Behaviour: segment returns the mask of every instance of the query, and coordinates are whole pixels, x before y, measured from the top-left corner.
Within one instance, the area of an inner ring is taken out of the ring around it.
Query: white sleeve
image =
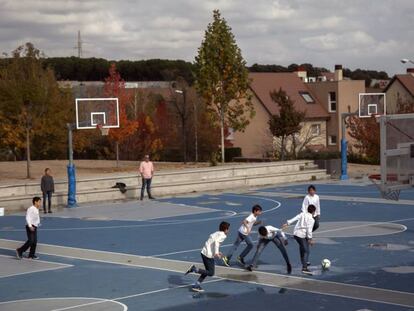
[[[301,215],[302,214],[299,214],[294,217],[294,218],[287,220],[287,224],[289,225],[299,220],[299,219]]]
[[[32,223],[32,218],[33,218],[31,214],[32,214],[31,209],[29,208],[26,213],[26,222],[29,227],[30,227],[32,226],[31,221]]]
[[[306,236],[308,239],[312,239],[312,234],[314,222],[314,219],[310,217],[311,218],[308,218],[306,229]]]
[[[306,195],[303,201],[302,206],[302,212],[306,212],[305,213],[307,212],[307,208],[309,204],[308,197],[307,195]]]
[[[321,214],[320,209],[320,199],[318,195],[317,197],[316,204],[315,208],[316,206],[316,214],[319,215]]]

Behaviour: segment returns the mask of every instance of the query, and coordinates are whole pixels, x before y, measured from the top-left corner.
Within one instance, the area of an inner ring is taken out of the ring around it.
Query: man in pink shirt
[[[149,155],[145,155],[144,161],[140,162],[139,172],[141,175],[142,179],[142,183],[140,200],[143,200],[145,188],[146,186],[149,199],[154,199],[154,198],[151,194],[151,183],[154,172],[154,167],[153,163],[149,160]]]

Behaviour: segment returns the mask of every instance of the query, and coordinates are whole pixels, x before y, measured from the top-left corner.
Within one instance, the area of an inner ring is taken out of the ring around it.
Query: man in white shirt
[[[219,226],[219,230],[211,234],[205,244],[201,252],[201,256],[205,267],[205,269],[197,268],[194,264],[185,272],[185,276],[190,273],[195,273],[200,274],[200,276],[196,283],[192,286],[191,290],[197,292],[201,292],[205,291],[201,288],[201,284],[207,276],[213,276],[215,272],[215,263],[214,258],[222,258],[223,256],[219,249],[220,245],[226,238],[229,230],[230,224],[226,222],[221,222]]]
[[[261,254],[269,242],[273,242],[280,251],[286,263],[287,267],[287,273],[291,274],[292,269],[287,252],[285,247],[288,243],[285,233],[279,229],[275,227],[269,225],[267,226],[262,226],[258,228],[259,236],[259,240],[256,251],[251,264],[247,268],[247,270],[252,271],[257,266],[257,262]]]
[[[40,223],[39,209],[41,205],[41,197],[34,197],[32,200],[33,205],[27,209],[26,216],[26,231],[28,240],[26,241],[24,245],[17,249],[16,250],[16,255],[18,259],[22,259],[23,254],[30,246],[30,250],[28,258],[35,259],[39,258],[35,255],[37,242],[37,229]]]
[[[319,197],[316,193],[316,189],[315,186],[311,185],[308,188],[308,193],[305,197],[302,204],[302,212],[307,212],[307,207],[310,205],[314,205],[316,209],[315,212],[314,216],[315,223],[314,221],[313,231],[316,231],[319,227],[320,213],[321,215],[320,208],[320,201]]]
[[[243,220],[242,224],[239,229],[237,238],[227,256],[222,258],[223,262],[226,266],[230,266],[230,260],[233,254],[238,248],[242,241],[245,241],[247,245],[237,258],[238,262],[245,267],[245,263],[244,259],[253,247],[253,242],[250,236],[249,236],[253,226],[260,224],[262,222],[257,221],[257,217],[261,215],[262,211],[262,207],[257,204],[252,207],[252,213],[248,217]]]
[[[287,223],[282,226],[282,230],[283,229],[296,222],[293,234],[295,239],[299,245],[300,256],[302,265],[302,273],[307,274],[313,274],[308,268],[310,250],[309,246],[314,244],[312,238],[312,234],[314,223],[313,215],[314,215],[316,209],[314,205],[308,205],[307,212],[303,212],[297,215],[293,218],[287,221]]]

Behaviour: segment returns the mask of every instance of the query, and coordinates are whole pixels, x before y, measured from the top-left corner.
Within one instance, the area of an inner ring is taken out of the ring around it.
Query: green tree
[[[248,71],[240,50],[236,43],[234,36],[225,19],[221,17],[220,12],[216,9],[213,13],[213,22],[209,24],[195,60],[195,86],[199,94],[205,101],[210,112],[214,118],[214,120],[219,122],[221,130],[221,138],[222,160],[224,164],[224,130],[226,126],[238,130],[244,130],[249,123],[249,119],[254,116],[254,109],[249,97],[249,86]]]
[[[50,68],[43,68],[40,51],[29,42],[13,51],[13,56],[7,64],[0,69],[0,108],[2,121],[0,125],[0,147],[14,153],[16,158],[25,153],[27,161],[27,177],[30,178],[30,142],[32,141],[32,153],[39,158],[50,156],[57,157],[61,156],[60,152],[65,150],[66,138],[65,124],[71,116],[70,101],[70,93],[66,90],[60,90],[53,72]],[[26,145],[26,151],[23,150]]]
[[[280,88],[279,91],[274,91],[270,93],[273,102],[275,102],[279,107],[279,115],[272,115],[268,122],[270,131],[274,137],[280,138],[280,158],[282,161],[285,159],[286,147],[286,139],[290,136],[292,136],[300,132],[302,127],[301,124],[304,120],[305,116],[305,112],[296,110],[294,106],[294,102],[288,97],[286,92]]]

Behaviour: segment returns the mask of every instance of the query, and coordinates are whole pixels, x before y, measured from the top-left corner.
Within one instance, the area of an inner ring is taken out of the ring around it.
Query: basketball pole
[[[68,153],[69,163],[67,167],[68,181],[68,192],[67,207],[70,208],[77,207],[76,196],[76,173],[75,166],[73,162],[73,151],[72,136],[72,132],[75,127],[74,124],[68,123],[67,122],[68,136]]]
[[[341,116],[342,131],[341,140],[341,173],[340,180],[348,180],[349,178],[348,174],[347,173],[347,147],[348,143],[346,139],[346,123],[345,121],[347,117],[358,115],[358,113],[342,113]]]

